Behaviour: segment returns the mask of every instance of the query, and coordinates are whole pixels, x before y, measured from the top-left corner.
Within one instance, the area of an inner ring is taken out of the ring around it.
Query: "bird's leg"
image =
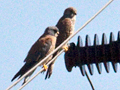
[[[48,66],[44,64],[43,66],[45,71],[48,69]]]
[[[68,51],[68,47],[69,46],[65,45],[62,47],[65,51],[66,53]]]

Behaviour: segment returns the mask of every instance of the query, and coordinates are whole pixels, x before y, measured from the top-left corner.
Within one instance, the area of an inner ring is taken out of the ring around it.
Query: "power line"
[[[85,69],[85,73],[88,80],[91,86],[92,90],[95,90],[91,80],[90,79],[88,75],[86,70]]]
[[[39,72],[29,79],[26,83],[21,86],[18,90],[20,90],[25,86],[31,81],[38,75],[40,74],[38,73],[41,73],[44,69],[43,67]],[[46,63],[47,66],[51,64],[58,56],[64,52],[64,49],[62,50],[49,62],[48,63],[47,65]]]
[[[59,49],[63,46],[73,37],[81,30],[87,25],[99,14],[114,0],[111,0],[103,6],[96,14],[92,17],[79,29],[73,34],[70,36],[60,45],[52,52],[47,56],[43,59],[37,64],[27,72],[20,78],[10,86],[5,90],[9,90],[19,82],[26,76],[36,68],[43,62],[53,54]],[[41,69],[40,71],[42,71]],[[38,73],[37,72],[37,74],[38,74]],[[36,76],[37,76],[37,75],[36,74]]]

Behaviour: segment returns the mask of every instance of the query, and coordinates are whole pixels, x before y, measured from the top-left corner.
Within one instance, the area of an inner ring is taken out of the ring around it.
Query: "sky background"
[[[62,16],[65,9],[71,6],[76,8],[78,12],[77,14],[77,18],[75,27],[75,31],[77,30],[90,18],[110,0],[54,0],[0,0],[0,60],[0,72],[1,70],[0,77],[0,90],[4,90],[13,83],[11,80],[13,77],[24,64],[24,60],[30,48],[34,43],[43,33],[46,27],[56,25],[56,24],[61,16]],[[72,72],[67,72],[64,62],[64,54],[63,54],[56,60],[54,68],[53,73],[50,79],[44,80],[45,74],[40,74],[31,82],[25,87],[24,86],[23,90],[79,90],[91,90],[91,87],[86,77],[83,77],[78,67],[72,69]],[[109,36],[110,32],[114,32],[115,39],[117,39],[117,34],[119,30],[120,32],[120,1],[118,0],[114,0],[111,4],[88,25],[74,37],[68,42],[77,42],[77,38],[79,34],[82,38],[83,42],[85,41],[85,37],[88,33],[91,39],[91,43],[93,43],[94,35],[94,34],[98,34],[99,40],[100,44],[101,43],[102,33],[106,33],[107,39],[109,43]],[[115,74],[112,67],[110,63],[110,74],[106,73],[104,66],[102,64],[102,73],[103,74],[99,75],[95,65],[94,66],[94,75],[90,77],[95,88],[95,90],[119,90],[120,88],[120,65],[118,65],[118,72],[116,73]],[[23,81],[23,80],[15,86],[10,90],[17,90],[21,85]],[[40,67],[39,67],[34,74],[41,69],[40,68]]]

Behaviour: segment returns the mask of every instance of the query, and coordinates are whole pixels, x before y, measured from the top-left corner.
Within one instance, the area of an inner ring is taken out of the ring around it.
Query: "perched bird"
[[[12,81],[16,78],[19,77],[19,78],[23,75],[34,66],[45,57],[52,52],[55,48],[56,40],[59,33],[59,29],[57,27],[51,26],[52,27],[47,27],[44,33],[33,45],[29,51],[27,56],[24,61],[25,63],[24,65],[17,73],[13,78],[11,81]],[[46,67],[45,64],[49,62],[49,61],[52,57],[52,56],[50,57],[46,60],[39,66],[42,66],[42,64],[44,68],[46,69],[48,69],[44,67]],[[35,70],[34,71],[30,73],[30,74],[25,77],[23,84],[24,84],[31,75]]]
[[[72,34],[73,34],[74,30],[75,23],[76,19],[77,11],[76,9],[72,7],[67,7],[69,8],[65,9],[63,16],[61,17],[57,24],[58,25],[56,25],[59,30],[60,33],[57,39],[56,46],[57,47],[63,42]],[[45,78],[45,79],[50,78],[50,77],[52,73],[53,68],[55,60],[49,65]],[[57,52],[58,54],[60,50],[58,50],[53,56],[53,58],[56,54],[57,56]]]

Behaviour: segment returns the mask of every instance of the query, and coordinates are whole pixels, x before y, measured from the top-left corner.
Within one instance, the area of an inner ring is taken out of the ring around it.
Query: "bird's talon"
[[[45,71],[48,69],[47,65],[44,64],[43,66]]]
[[[63,48],[65,51],[66,53],[68,50],[68,46],[63,46]]]

